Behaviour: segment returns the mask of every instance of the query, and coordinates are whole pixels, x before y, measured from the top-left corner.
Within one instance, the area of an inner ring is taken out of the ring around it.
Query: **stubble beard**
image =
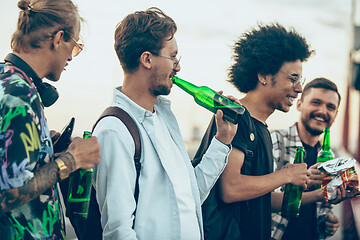
[[[166,82],[166,80],[170,77],[166,74],[159,74],[155,72],[150,77],[152,82],[152,86],[150,87],[150,91],[152,94],[152,95],[156,97],[162,95],[169,95],[171,91],[171,87],[162,82]]]
[[[306,130],[313,136],[318,136],[322,134],[323,132],[324,131],[317,130],[310,127],[306,120],[301,120]]]

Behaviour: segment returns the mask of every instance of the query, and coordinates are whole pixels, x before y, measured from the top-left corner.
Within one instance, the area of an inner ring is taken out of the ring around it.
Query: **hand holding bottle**
[[[299,186],[289,183],[284,186],[286,187],[285,188],[282,203],[281,211],[281,215],[284,217],[291,218],[295,218],[299,217],[300,207],[301,206],[302,194],[303,189],[300,184]],[[297,149],[294,160],[294,164],[291,164],[294,166],[303,165],[304,149],[303,147],[297,147]],[[287,168],[290,169],[290,166]],[[306,169],[306,165],[305,163],[305,167]],[[305,180],[305,184],[306,186],[306,182]]]
[[[66,211],[66,216],[76,216],[81,218],[86,219],[88,215],[89,204],[90,200],[93,170],[91,167],[89,170],[79,169],[70,176],[68,193]],[[85,131],[83,135],[84,140],[91,138],[91,132]]]
[[[217,140],[227,145],[231,144],[232,141],[234,136],[235,136],[237,129],[237,123],[236,125],[230,122],[223,119],[223,112],[220,110],[219,109],[215,115],[215,119],[217,127],[217,132],[215,136]]]
[[[86,139],[82,139],[78,137],[74,138],[72,142],[69,146],[67,152],[70,152],[73,156],[75,160],[75,169],[71,170],[74,171],[80,168],[83,169],[90,169],[100,162],[100,145],[99,145],[96,137],[92,135],[92,137]]]
[[[288,163],[285,167],[286,168],[280,171],[287,171],[287,172],[289,179],[289,183],[293,184],[294,185],[301,186],[305,191],[307,188],[307,184],[309,180],[309,177],[310,173],[307,169],[307,165],[306,163],[292,164]]]
[[[333,236],[336,232],[340,226],[340,219],[330,212],[320,221],[319,225],[319,229],[320,233],[324,234],[326,237]]]

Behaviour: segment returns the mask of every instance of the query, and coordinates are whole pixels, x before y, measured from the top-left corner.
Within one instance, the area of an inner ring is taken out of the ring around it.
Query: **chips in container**
[[[342,185],[344,186],[345,190],[350,191],[350,192],[354,190],[359,190],[359,183],[358,176],[357,172],[355,168],[356,160],[347,158],[338,158],[327,161],[318,165],[318,168],[321,172],[322,184],[321,184],[323,192],[324,197],[327,203],[329,201],[337,198],[337,188]]]

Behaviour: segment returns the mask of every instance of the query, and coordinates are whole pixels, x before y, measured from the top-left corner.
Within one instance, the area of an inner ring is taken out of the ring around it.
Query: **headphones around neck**
[[[45,107],[49,107],[55,103],[59,97],[59,94],[54,86],[50,85],[49,83],[43,82],[30,66],[24,61],[13,53],[9,53],[5,58],[5,62],[9,62],[14,65],[18,67],[22,70],[31,78],[37,89],[41,98],[42,102]]]

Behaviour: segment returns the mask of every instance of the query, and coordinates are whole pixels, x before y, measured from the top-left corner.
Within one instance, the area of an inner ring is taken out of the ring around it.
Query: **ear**
[[[298,111],[300,112],[301,105],[302,103],[302,99],[301,98],[297,100],[297,105],[296,106]]]
[[[262,85],[266,85],[267,84],[266,75],[257,74],[258,76],[258,80],[261,86]]]
[[[140,64],[145,68],[150,70],[152,67],[152,54],[148,51],[146,51],[142,53],[139,60]]]
[[[51,44],[52,45],[51,48],[52,49],[58,50],[60,47],[61,42],[64,41],[64,32],[65,31],[61,30],[57,32],[52,39]]]

